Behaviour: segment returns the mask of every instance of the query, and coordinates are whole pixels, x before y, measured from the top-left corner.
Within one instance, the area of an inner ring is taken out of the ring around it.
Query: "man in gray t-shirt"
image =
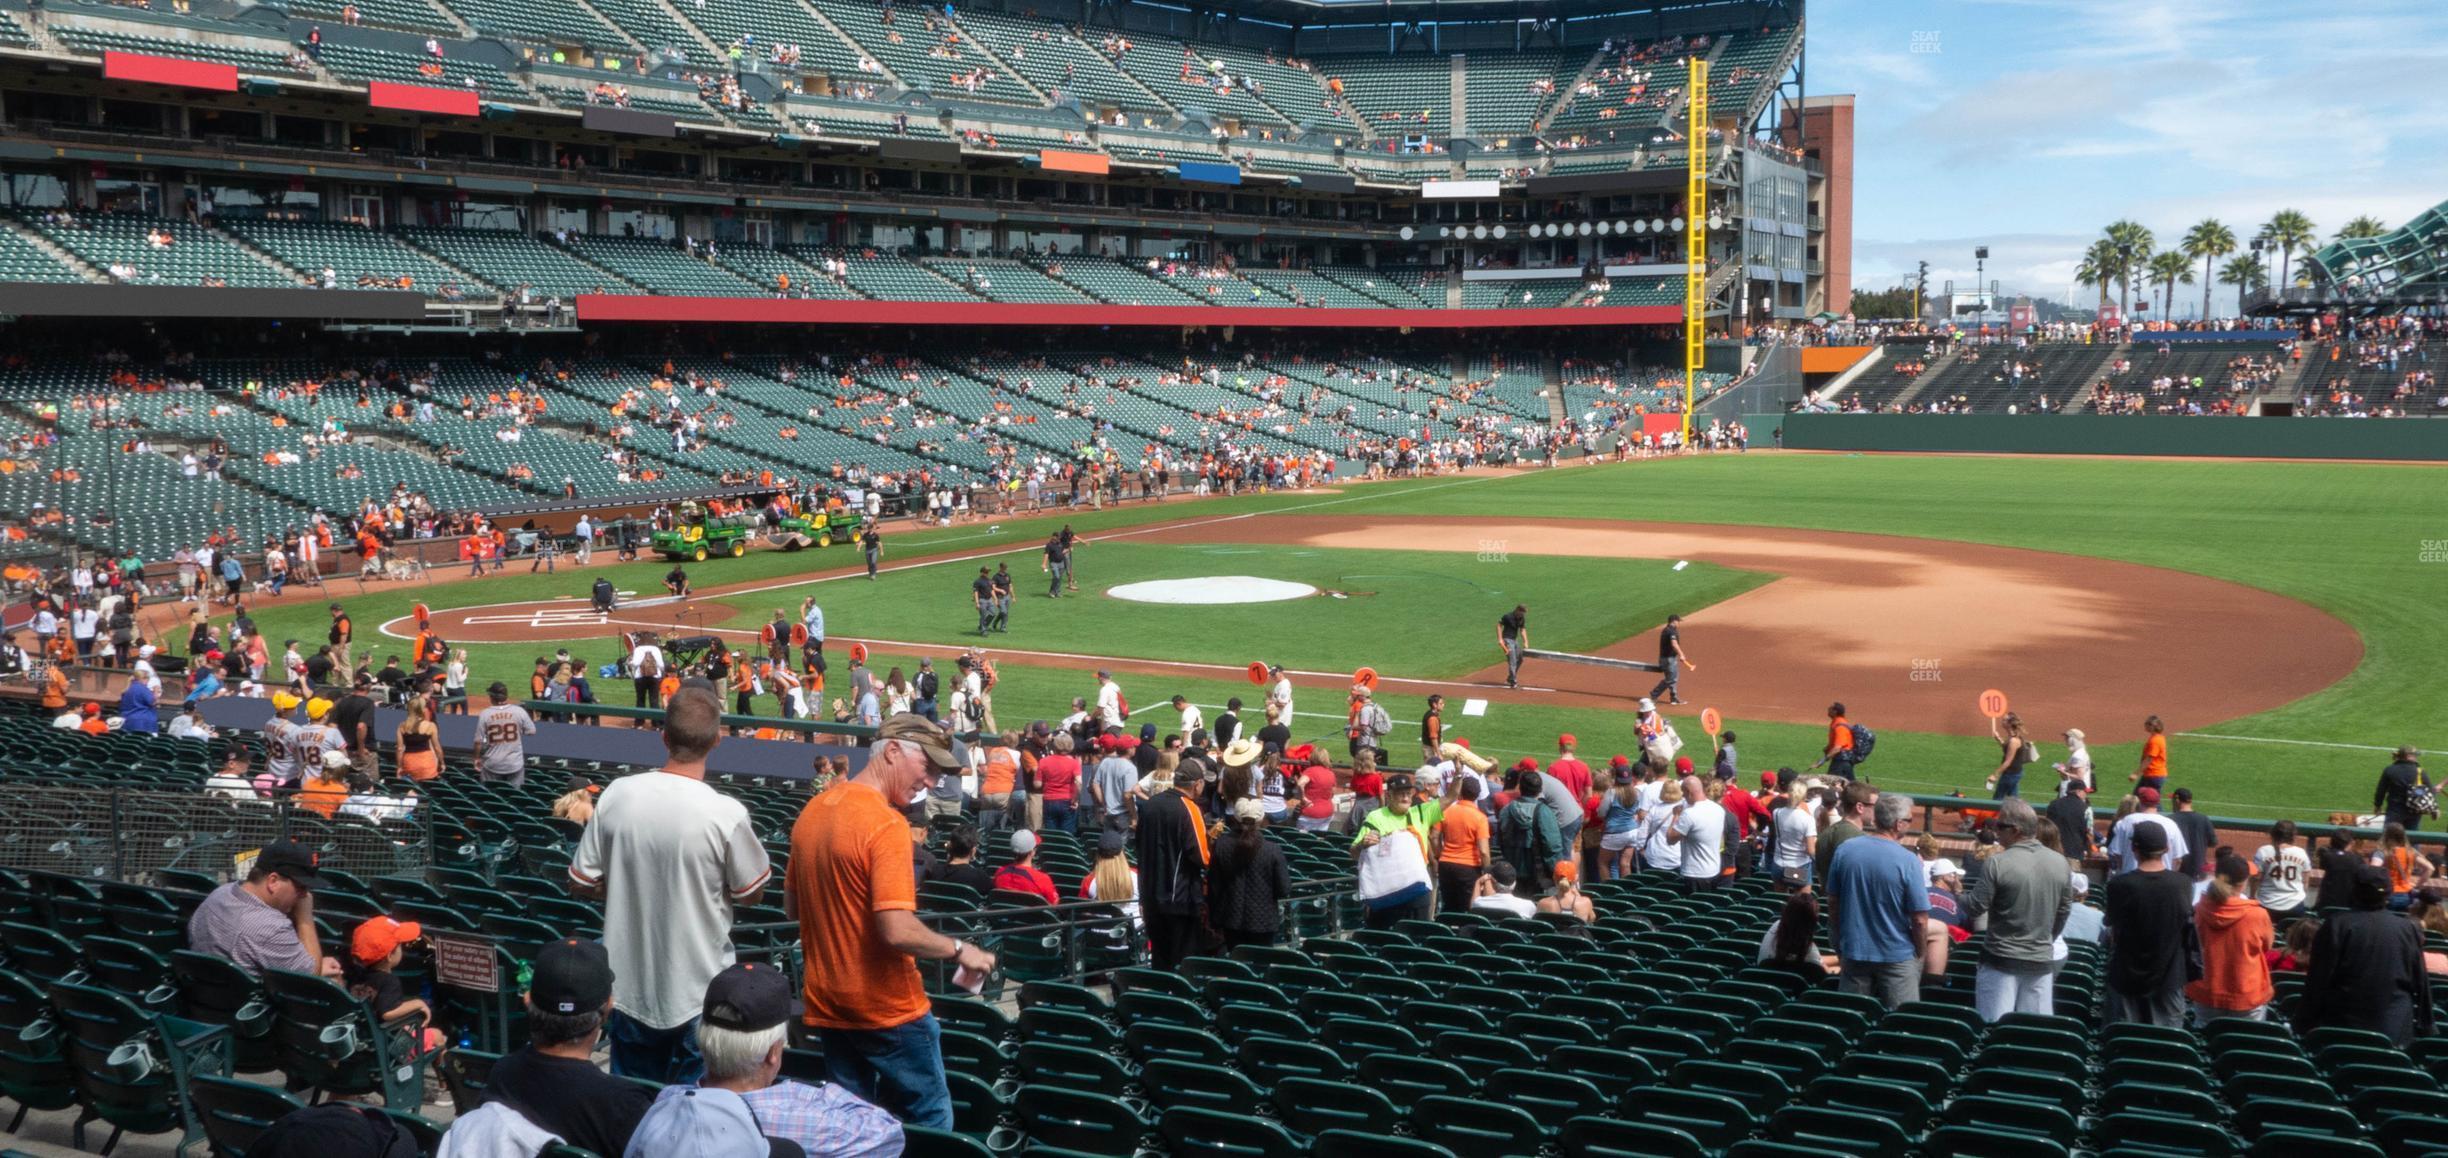
[[[479,771],[486,781],[506,781],[513,787],[523,787],[525,776],[523,738],[537,732],[535,721],[524,708],[508,702],[509,692],[506,684],[496,681],[488,689],[490,704],[477,717],[474,753]]]
[[[1130,794],[1142,775],[1128,753],[1136,742],[1131,737],[1104,737],[1098,742],[1107,752],[1094,769],[1091,784],[1104,826],[1127,831],[1135,818]]]

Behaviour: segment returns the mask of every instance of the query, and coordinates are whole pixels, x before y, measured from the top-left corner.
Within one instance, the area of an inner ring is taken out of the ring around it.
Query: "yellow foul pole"
[[[1687,256],[1684,332],[1685,361],[1682,439],[1689,446],[1698,373],[1704,368],[1707,264],[1707,213],[1706,180],[1709,169],[1709,66],[1705,57],[1688,57],[1687,144],[1687,189],[1685,209]]]

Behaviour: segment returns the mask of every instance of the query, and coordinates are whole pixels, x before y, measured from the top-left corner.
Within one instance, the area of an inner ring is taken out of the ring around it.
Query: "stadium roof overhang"
[[[1681,306],[1478,309],[1402,309],[1194,306],[1144,306],[970,302],[962,303],[624,295],[579,295],[574,310],[580,323],[626,322],[879,325],[889,326],[1106,327],[1158,328],[1221,327],[1371,329],[1578,328],[1681,324]]]

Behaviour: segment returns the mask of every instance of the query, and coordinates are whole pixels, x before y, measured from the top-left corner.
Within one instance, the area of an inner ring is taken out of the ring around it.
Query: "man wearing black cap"
[[[338,976],[339,961],[322,955],[314,922],[311,891],[322,883],[313,854],[295,841],[283,840],[262,847],[245,879],[221,885],[200,904],[190,920],[189,939],[191,949],[230,960],[253,977],[268,969]]]
[[[338,731],[345,743],[351,765],[362,774],[373,777],[378,769],[374,732],[376,704],[372,694],[374,677],[371,672],[360,671],[354,676],[352,690],[337,700],[326,721]]]
[[[796,987],[787,973],[767,963],[741,962],[717,975],[708,988],[698,1031],[707,1069],[697,1088],[737,1093],[752,1114],[756,1129],[768,1137],[795,1144],[812,1158],[879,1155],[899,1152],[902,1140],[901,1124],[889,1113],[834,1084],[779,1080],[789,1023],[796,1010]],[[665,1119],[691,1087],[674,1085],[665,1087],[641,1124],[635,1144],[663,1153],[707,1153],[694,1134]]]
[[[643,1086],[608,1075],[591,1060],[612,1006],[614,975],[606,949],[597,941],[562,940],[542,947],[534,960],[526,1001],[530,1042],[525,1048],[501,1058],[487,1078],[483,1124],[473,1115],[464,1115],[453,1125],[453,1135],[479,1124],[478,1134],[510,1137],[526,1123],[557,1136],[564,1142],[603,1155],[622,1155],[653,1097]],[[467,1154],[512,1152],[475,1146],[471,1137]]]
[[[2131,849],[2139,867],[2108,880],[2104,920],[2111,948],[2105,976],[2111,1020],[2182,1028],[2186,1013],[2183,988],[2188,978],[2188,962],[2196,936],[2192,910],[2192,882],[2167,867],[2170,840],[2166,828],[2152,823],[2131,830]]]

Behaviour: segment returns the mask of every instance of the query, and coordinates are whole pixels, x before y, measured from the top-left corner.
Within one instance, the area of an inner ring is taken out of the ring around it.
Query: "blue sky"
[[[1921,260],[1930,262],[1933,291],[1946,278],[1973,285],[1973,247],[1989,245],[1988,275],[2005,291],[2063,298],[2081,250],[2107,222],[2129,216],[2152,229],[2164,248],[2205,215],[2219,217],[2243,240],[2280,207],[2308,213],[2324,239],[2353,215],[2370,213],[2392,226],[2448,198],[2448,4],[2438,0],[2364,0],[2336,5],[2248,0],[1812,0],[1809,7],[1808,90],[1856,94],[1855,285],[1870,290],[1896,284]],[[2199,285],[2177,289],[2178,317],[2199,311]],[[2232,308],[2232,292],[2220,285],[2214,313]]]

